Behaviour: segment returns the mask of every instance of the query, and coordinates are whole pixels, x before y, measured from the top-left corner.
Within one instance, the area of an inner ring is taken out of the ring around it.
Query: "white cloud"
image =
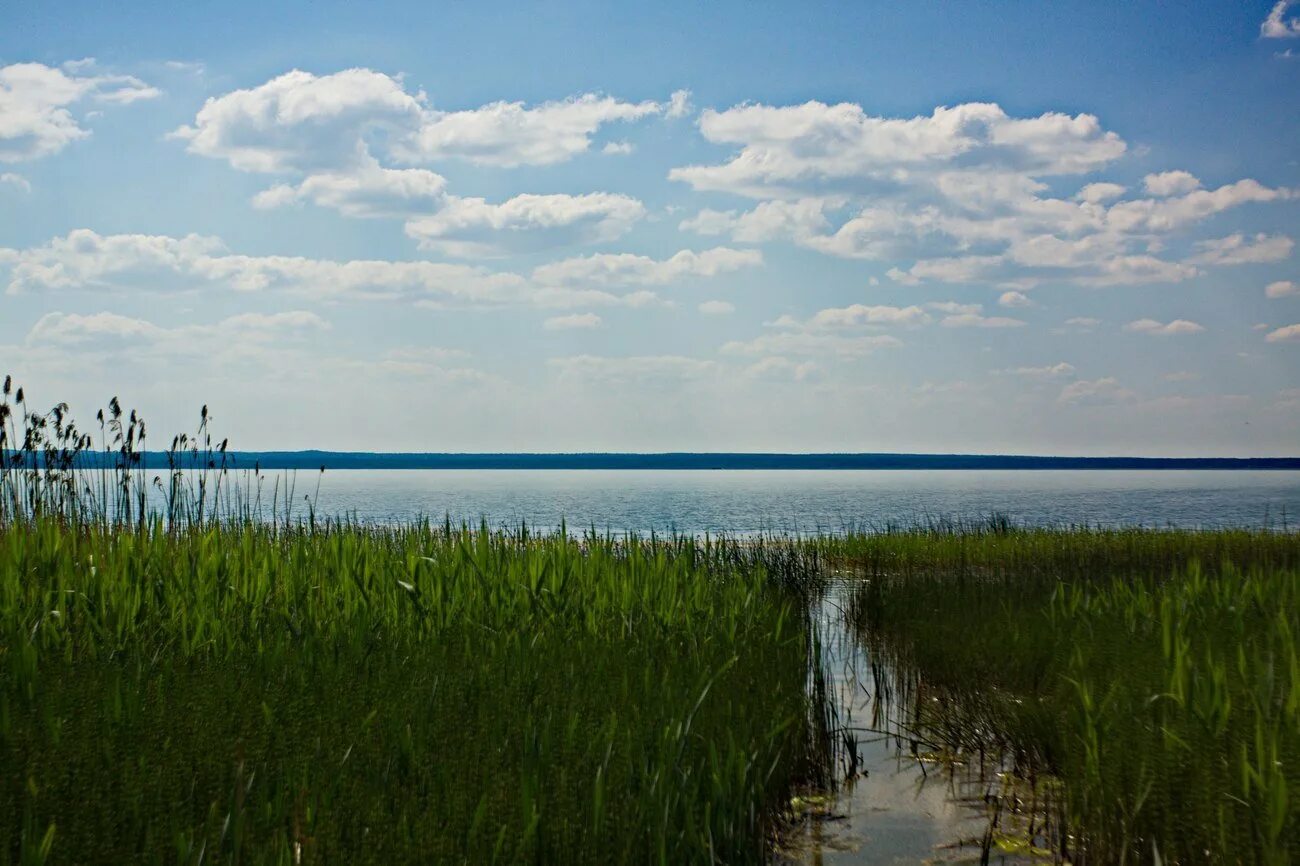
[[[56,290],[151,291],[177,292],[208,289],[242,292],[280,292],[317,301],[400,301],[440,305],[566,307],[620,304],[635,306],[651,302],[655,296],[645,291],[621,295],[590,288],[538,285],[516,274],[457,264],[421,261],[358,260],[338,261],[285,256],[247,256],[228,252],[218,238],[190,235],[183,238],[143,235],[102,235],[83,228],[39,246],[21,250],[0,248],[0,271],[8,270],[8,294]]]
[[[1300,37],[1300,18],[1286,18],[1287,11],[1292,4],[1294,0],[1277,0],[1267,16],[1261,24],[1260,32],[1263,38],[1279,38]]]
[[[746,355],[830,355],[851,358],[864,357],[881,349],[896,348],[903,344],[897,338],[887,335],[845,336],[807,331],[792,331],[765,334],[748,341],[731,341],[723,345],[720,351],[725,354]]]
[[[211,325],[189,325],[172,328],[162,327],[148,321],[124,316],[106,311],[89,315],[50,313],[38,320],[27,335],[26,341],[28,346],[200,356],[223,350],[223,344],[262,345],[275,341],[298,338],[329,329],[329,323],[312,312],[292,311],[272,314],[246,313],[229,317]]]
[[[637,120],[664,111],[664,107],[655,102],[627,103],[614,98],[590,93],[557,102],[549,102],[529,108],[520,102],[498,102],[470,110],[446,113],[426,112],[406,158],[428,160],[458,158],[480,165],[503,167],[552,164],[568,160],[588,150],[592,136],[602,125],[613,122]]]
[[[1223,238],[1200,241],[1196,245],[1198,253],[1190,260],[1199,264],[1230,265],[1280,261],[1290,256],[1295,243],[1287,236],[1258,233],[1252,238],[1248,238],[1239,232]]]
[[[420,247],[460,257],[497,256],[510,252],[614,240],[628,231],[646,213],[642,202],[624,195],[600,192],[578,195],[558,194],[546,195],[520,194],[497,205],[480,198],[449,198],[445,206],[432,214],[414,217],[406,222],[406,234],[418,242]]]
[[[957,328],[976,327],[974,328],[1007,328],[1022,327],[1028,324],[1022,320],[1005,317],[988,317],[983,315],[981,304],[965,304],[950,301],[946,302],[930,302],[925,306],[945,314],[939,323],[942,327]]]
[[[1077,200],[1093,204],[1100,204],[1113,199],[1118,198],[1127,192],[1127,188],[1119,184],[1108,182],[1095,182],[1083,186],[1075,196]]]
[[[1101,320],[1093,317],[1073,317],[1066,320],[1065,325],[1078,328],[1091,328],[1101,324]]]
[[[706,315],[725,315],[733,313],[736,309],[733,303],[720,300],[711,300],[703,302],[698,305],[699,312]]]
[[[953,301],[946,301],[940,302],[936,301],[926,303],[927,307],[949,315],[973,315],[982,312],[982,304],[963,304]]]
[[[523,103],[499,101],[469,110],[446,112],[433,109],[424,91],[409,92],[402,79],[362,67],[319,76],[296,69],[252,88],[236,90],[208,100],[191,125],[179,127],[172,135],[188,142],[188,149],[195,154],[227,160],[234,168],[262,173],[339,171],[367,156],[406,163],[457,159],[484,166],[551,165],[589,151],[592,136],[605,124],[639,119],[671,110],[673,103],[631,102],[591,93],[529,107]]]
[[[1180,170],[1173,170],[1164,172],[1149,174],[1144,177],[1143,184],[1145,191],[1150,195],[1157,197],[1165,197],[1185,194],[1201,188],[1200,180],[1188,172]]]
[[[1075,375],[1077,369],[1072,365],[1065,362],[1060,362],[1056,364],[1036,367],[1030,366],[1024,366],[997,371],[998,373],[1036,379],[1048,379],[1069,377]]]
[[[1123,327],[1125,331],[1148,334],[1156,336],[1171,336],[1196,334],[1206,331],[1203,326],[1194,322],[1182,319],[1175,319],[1165,324],[1153,319],[1146,318],[1130,322]]]
[[[1300,341],[1300,324],[1293,324],[1273,330],[1265,336],[1266,342]]]
[[[1104,405],[1129,402],[1135,399],[1137,395],[1131,390],[1124,387],[1113,377],[1105,377],[1094,380],[1081,380],[1065,385],[1058,397],[1058,402],[1085,405]]]
[[[982,328],[1011,328],[1022,327],[1026,325],[1025,321],[1013,318],[993,316],[989,317],[974,313],[962,313],[954,315],[947,316],[940,321],[940,326],[955,328],[973,327]]]
[[[721,164],[681,166],[669,174],[699,190],[729,192],[759,200],[749,211],[704,209],[679,228],[747,243],[784,240],[838,257],[893,260],[890,276],[900,282],[989,283],[1019,292],[1049,280],[1099,286],[1185,281],[1200,274],[1199,264],[1228,264],[1212,257],[1182,262],[1159,258],[1162,236],[1234,207],[1291,199],[1294,192],[1243,179],[1208,191],[1187,171],[1156,172],[1144,178],[1145,197],[1127,198],[1126,187],[1105,181],[1086,184],[1071,198],[1054,198],[1045,179],[1098,170],[1125,154],[1125,142],[1090,115],[1049,114],[1015,119],[993,104],[964,104],[909,119],[874,117],[856,105],[810,103],[794,106],[743,105],[724,111],[704,111],[699,128],[708,140],[739,147],[732,157]]]
[[[729,234],[736,241],[747,243],[760,243],[773,240],[788,238],[800,243],[826,242],[823,234],[831,225],[824,212],[828,207],[842,207],[843,200],[810,197],[792,201],[775,200],[761,203],[748,212],[702,210],[694,217],[681,221],[679,229],[705,235]]]
[[[663,285],[694,277],[707,278],[763,264],[762,252],[755,250],[735,250],[724,246],[697,252],[683,249],[664,261],[630,253],[614,254],[599,254],[562,260],[537,267],[533,272],[533,279],[544,285],[596,285],[600,286]]]
[[[853,304],[845,307],[823,309],[816,313],[804,326],[813,329],[838,329],[868,327],[922,325],[930,323],[932,319],[922,307],[914,305],[903,307],[883,305],[873,305]],[[790,324],[783,320],[780,324]]]
[[[816,101],[794,106],[741,105],[724,111],[706,110],[698,120],[702,134],[712,143],[740,145],[741,151],[727,163],[714,166],[695,165],[673,169],[670,178],[687,182],[698,190],[728,191],[759,198],[787,197],[791,190],[830,181],[859,179],[887,186],[899,170],[929,169],[961,163],[986,169],[1006,168],[1051,174],[1091,171],[1122,155],[1126,146],[1116,134],[1104,131],[1092,115],[1045,114],[1034,118],[1011,118],[998,105],[978,103],[936,108],[931,115],[902,119],[872,116],[855,104],[827,105]]]
[[[1242,204],[1289,199],[1293,193],[1285,189],[1271,189],[1249,178],[1222,186],[1214,190],[1200,189],[1181,195],[1158,199],[1142,199],[1119,202],[1106,211],[1105,220],[1107,226],[1119,232],[1140,231],[1169,231]]]
[[[348,217],[410,217],[438,209],[447,201],[444,177],[425,169],[384,169],[372,160],[367,160],[351,171],[323,172],[311,175],[297,185],[282,184],[271,187],[257,194],[253,200],[254,207],[267,209],[303,202],[334,209]]]
[[[675,91],[671,94],[669,102],[665,111],[666,116],[670,118],[678,118],[683,117],[690,113],[693,109],[691,102],[691,91],[686,89],[680,89]]]
[[[1265,290],[1266,297],[1272,299],[1276,299],[1300,294],[1300,285],[1293,281],[1287,280],[1280,280],[1268,284]]]
[[[666,384],[703,378],[716,370],[715,362],[688,357],[667,355],[657,356],[607,357],[586,355],[547,359],[547,364],[563,378],[599,382],[637,382],[643,384]]]
[[[998,305],[1010,308],[1024,308],[1034,306],[1034,302],[1024,293],[1017,291],[1007,291],[1000,295],[998,301]]]
[[[183,72],[198,76],[205,74],[206,70],[204,62],[194,61],[168,60],[163,63],[164,67],[172,71]]]
[[[63,70],[38,63],[21,63],[0,67],[0,163],[14,163],[35,159],[56,153],[71,143],[90,135],[73,114],[71,108],[88,99],[111,104],[125,104],[159,96],[162,92],[131,76],[119,75],[81,75],[95,65],[93,61],[65,63]]]
[[[499,203],[449,193],[442,175],[413,164],[455,160],[502,168],[561,163],[589,150],[593,136],[604,124],[664,113],[671,104],[626,102],[592,93],[530,107],[518,102],[496,102],[472,110],[445,112],[434,110],[423,91],[410,92],[401,78],[368,69],[356,68],[321,76],[295,69],[253,88],[232,91],[207,101],[192,123],[172,132],[193,154],[224,160],[238,170],[289,177],[254,196],[254,206],[269,208],[304,202],[334,209],[347,216],[405,218],[405,232],[424,248],[458,256],[487,256],[614,239],[645,214],[643,204],[627,196],[603,191],[584,194],[519,194]],[[629,152],[630,144],[611,141],[607,152]]]
[[[631,154],[635,149],[632,143],[625,141],[612,142],[612,141],[605,144],[602,149],[602,153],[608,155],[624,155]]]
[[[21,175],[10,172],[0,173],[0,184],[9,184],[25,192],[31,192],[31,184],[26,178]]]
[[[543,323],[543,329],[550,330],[592,329],[601,326],[602,320],[599,315],[592,313],[584,313],[552,317],[547,319]]]
[[[805,381],[814,376],[820,369],[816,363],[811,361],[797,362],[782,356],[771,356],[760,359],[744,369],[744,374],[752,378],[791,378],[796,381]]]
[[[237,90],[207,100],[191,126],[182,126],[171,134],[187,142],[187,149],[194,154],[227,160],[237,170],[264,173],[336,171],[361,161],[369,153],[366,142],[375,133],[386,133],[405,140],[417,132],[424,117],[424,95],[407,93],[400,80],[368,69],[351,69],[320,77],[295,69],[256,87]]]

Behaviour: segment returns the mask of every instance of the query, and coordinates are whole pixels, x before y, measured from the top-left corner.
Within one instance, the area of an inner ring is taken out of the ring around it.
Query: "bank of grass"
[[[878,667],[876,685],[893,705],[893,726],[922,749],[973,763],[993,758],[1032,784],[1011,789],[1022,808],[1034,797],[1041,814],[1034,840],[1004,840],[1011,847],[1028,842],[1077,863],[1292,863],[1300,859],[1300,540],[1295,534],[1263,531],[1018,530],[997,522],[988,525],[883,534],[817,542],[834,564],[857,575],[849,617]]]
[[[643,542],[527,536],[424,526],[384,529],[337,526],[290,530],[248,525],[169,532],[160,523],[131,530],[76,527],[40,520],[0,530],[0,620],[3,624],[3,681],[0,693],[0,822],[7,826],[3,862],[77,862],[375,862],[626,863],[761,862],[796,783],[824,781],[827,746],[807,695],[810,635],[801,590],[740,553],[690,541]]]

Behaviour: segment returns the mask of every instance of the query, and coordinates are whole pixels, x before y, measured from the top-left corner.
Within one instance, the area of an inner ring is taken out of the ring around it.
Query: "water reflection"
[[[1052,862],[1049,849],[1056,831],[1049,808],[1040,801],[1044,785],[1029,787],[996,756],[974,752],[950,753],[925,731],[916,701],[929,700],[922,685],[894,670],[881,653],[872,651],[851,628],[845,615],[854,578],[832,578],[825,596],[816,603],[826,683],[837,713],[835,723],[843,742],[839,790],[825,795],[809,794],[793,804],[799,819],[783,841],[778,863],[795,864],[907,864]]]

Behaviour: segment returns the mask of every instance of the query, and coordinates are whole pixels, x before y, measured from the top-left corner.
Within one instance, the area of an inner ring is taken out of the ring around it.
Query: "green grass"
[[[796,792],[834,787],[836,766],[856,749],[838,719],[813,621],[825,566],[850,575],[849,625],[874,666],[872,682],[894,735],[946,763],[1001,767],[987,840],[1044,848],[1073,863],[1289,863],[1300,859],[1300,535],[1253,531],[1017,530],[1004,521],[840,537],[748,542],[547,536],[423,524],[372,528],[321,520],[290,480],[230,466],[203,413],[194,435],[174,438],[159,476],[144,471],[145,423],[113,402],[99,417],[99,450],[60,407],[35,414],[7,379],[0,394],[0,863],[761,863],[770,859]],[[1037,829],[1006,837],[1028,815]]]
[[[894,705],[894,724],[915,742],[978,762],[976,755],[994,756],[1038,788],[1055,813],[1054,831],[1037,841],[1076,862],[1252,863],[1285,864],[1300,858],[1300,536],[1246,531],[1027,531],[1001,527],[953,532],[905,532],[818,542],[832,561],[859,574],[849,616],[878,667],[878,680]]]
[[[145,470],[146,424],[114,399],[97,417],[97,438],[79,429],[63,404],[38,413],[7,377],[0,389],[0,831],[0,863],[622,863],[763,862],[798,785],[829,785],[835,746],[819,681],[808,599],[815,585],[804,558],[783,547],[690,540],[543,536],[424,524],[366,527],[316,519],[313,495],[300,495],[290,475],[268,480],[256,467],[232,467],[203,410],[194,434],[173,437],[160,473]]]
[[[825,746],[806,693],[810,655],[806,602],[795,584],[752,564],[753,552],[680,540],[642,543],[494,534],[415,526],[389,530],[336,527],[287,531],[249,525],[168,532],[159,523],[139,530],[76,528],[47,520],[0,530],[0,663],[0,820],[10,829],[0,862],[40,862],[47,837],[49,862],[484,862],[613,863],[760,862],[795,785],[825,774]]]

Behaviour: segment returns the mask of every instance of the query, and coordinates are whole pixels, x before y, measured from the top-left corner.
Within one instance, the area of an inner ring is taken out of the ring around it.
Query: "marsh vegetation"
[[[769,862],[822,796],[859,771],[859,743],[885,734],[905,763],[964,777],[963,791],[987,819],[967,849],[975,860],[1011,855],[1079,863],[1289,863],[1300,855],[1300,538],[1280,531],[1025,530],[1001,521],[817,537],[738,540],[494,529],[445,521],[366,526],[314,513],[315,487],[231,463],[204,410],[194,433],[172,440],[162,472],[144,469],[145,424],[112,401],[89,437],[59,407],[38,415],[6,381],[0,430],[0,863],[320,863],[324,862],[609,863]],[[860,650],[872,714],[850,719],[828,678],[823,594],[831,578],[840,586],[841,628]]]

